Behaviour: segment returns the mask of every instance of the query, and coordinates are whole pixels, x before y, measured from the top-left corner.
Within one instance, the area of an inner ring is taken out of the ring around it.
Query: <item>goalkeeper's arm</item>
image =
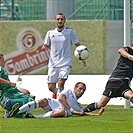
[[[129,54],[128,57],[129,60],[133,61],[133,56]]]
[[[128,53],[124,48],[120,48],[118,51],[119,54],[124,57],[129,59],[129,60],[133,61],[133,56]]]

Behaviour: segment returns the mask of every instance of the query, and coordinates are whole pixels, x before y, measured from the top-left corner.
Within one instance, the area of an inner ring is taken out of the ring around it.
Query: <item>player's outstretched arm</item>
[[[129,60],[133,61],[133,56],[128,53],[124,48],[120,48],[118,51],[119,54],[124,57],[129,59]]]
[[[8,84],[12,87],[15,87],[16,85],[16,83],[11,82],[8,80],[6,80],[2,78],[0,78],[0,84]]]
[[[85,116],[98,116],[102,115],[105,110],[103,106],[99,111],[98,114],[91,113],[85,112],[84,113],[76,111],[72,111],[73,116],[74,115]]]
[[[84,114],[82,112],[74,111],[72,111],[73,116],[74,115],[77,115],[82,116]]]
[[[102,115],[105,110],[104,107],[100,108],[99,112],[97,113],[99,114],[90,113],[86,112],[85,111],[83,115],[86,116],[98,116]]]

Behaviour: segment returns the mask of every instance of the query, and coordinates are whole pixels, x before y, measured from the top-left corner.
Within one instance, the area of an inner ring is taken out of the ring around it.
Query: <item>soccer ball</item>
[[[74,52],[74,56],[79,60],[84,60],[88,58],[89,56],[89,50],[86,46],[82,45],[81,45],[77,47],[76,48]]]

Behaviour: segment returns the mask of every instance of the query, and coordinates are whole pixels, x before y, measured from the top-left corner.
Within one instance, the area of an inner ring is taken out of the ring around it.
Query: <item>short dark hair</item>
[[[1,57],[2,56],[4,55],[0,53]]]
[[[59,15],[63,15],[65,20],[66,20],[66,18],[64,14],[62,13],[57,13],[56,16]],[[56,20],[56,17],[55,18]]]
[[[80,83],[81,84],[86,88],[86,87],[85,83],[81,82],[77,82],[75,85],[76,89]]]

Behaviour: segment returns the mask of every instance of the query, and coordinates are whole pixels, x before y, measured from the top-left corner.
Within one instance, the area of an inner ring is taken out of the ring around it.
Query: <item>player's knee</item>
[[[27,90],[25,90],[25,94],[29,94],[31,93]]]
[[[64,79],[60,79],[62,78],[58,79],[58,87],[60,88],[64,88],[64,85],[66,80]]]
[[[65,111],[62,109],[58,109],[60,110],[53,111],[52,116],[53,117],[65,117]]]
[[[60,109],[60,112],[61,116],[65,116],[65,111],[62,109]]]
[[[47,88],[51,91],[53,91],[53,88],[49,87]]]
[[[42,108],[48,105],[48,100],[45,98],[39,100],[38,99],[39,107],[43,107]]]
[[[48,84],[48,88],[51,92],[56,88],[56,84]]]

